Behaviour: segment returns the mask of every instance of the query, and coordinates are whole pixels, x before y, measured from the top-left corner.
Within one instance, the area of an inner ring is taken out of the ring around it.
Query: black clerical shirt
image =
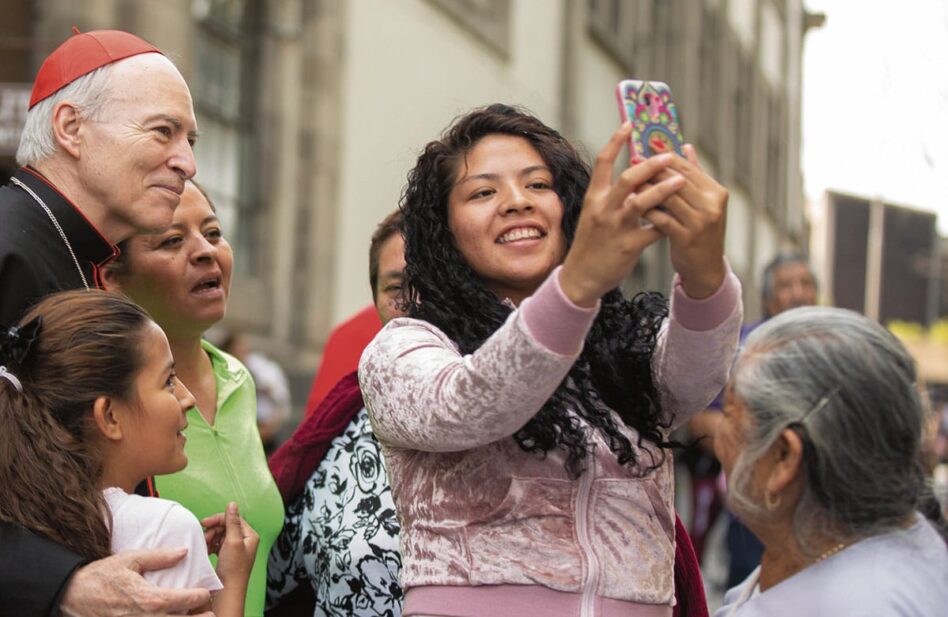
[[[30,307],[48,294],[60,291],[83,288],[83,282],[75,263],[62,237],[43,208],[25,191],[11,182],[0,188],[0,326],[14,326]],[[118,250],[104,238],[74,205],[37,172],[30,168],[21,168],[14,176],[38,195],[54,215],[69,241],[90,288],[101,288],[100,268],[117,255]]]
[[[0,327],[14,326],[30,307],[49,293],[83,288],[84,284],[74,261],[58,230],[41,206],[23,189],[12,182],[0,188]],[[58,615],[60,602],[71,573],[85,561],[64,547],[39,537],[17,525],[0,522],[0,615]],[[35,170],[23,167],[14,176],[38,195],[54,215],[70,243],[89,287],[101,287],[100,268],[117,254],[117,249],[104,239],[78,209]]]

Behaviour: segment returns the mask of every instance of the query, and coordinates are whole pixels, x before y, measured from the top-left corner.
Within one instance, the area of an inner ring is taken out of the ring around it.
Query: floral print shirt
[[[380,447],[372,432],[367,413],[363,407],[340,436],[333,440],[325,457],[308,482],[301,496],[289,504],[284,528],[271,552],[268,569],[268,596],[271,603],[290,592],[302,581],[309,581],[317,598],[314,616],[369,616],[400,617],[402,605],[402,591],[398,581],[401,565],[398,543],[399,527]]]

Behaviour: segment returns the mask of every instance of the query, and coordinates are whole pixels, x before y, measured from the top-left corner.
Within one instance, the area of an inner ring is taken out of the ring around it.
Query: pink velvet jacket
[[[375,434],[383,446],[401,524],[402,584],[407,591],[404,614],[475,615],[539,614],[554,615],[670,615],[673,601],[674,525],[672,459],[644,477],[618,464],[598,430],[587,432],[594,451],[579,479],[569,480],[561,451],[550,451],[544,459],[523,451],[511,437],[546,403],[576,359],[599,307],[587,310],[572,304],[559,288],[558,269],[475,353],[462,356],[449,338],[429,323],[407,318],[392,320],[365,350],[358,373]],[[731,272],[713,297],[698,301],[688,298],[676,281],[669,315],[659,334],[651,365],[663,407],[675,428],[707,404],[724,386],[737,345],[742,313],[740,282]],[[634,445],[638,434],[626,426],[623,431]],[[647,451],[639,451],[639,460],[650,460]]]

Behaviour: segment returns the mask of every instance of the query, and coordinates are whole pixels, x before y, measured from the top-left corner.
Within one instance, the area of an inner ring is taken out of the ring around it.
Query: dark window
[[[771,94],[768,98],[768,104],[766,158],[766,169],[765,206],[774,213],[776,220],[781,221],[785,220],[786,212],[786,129],[785,105],[779,94]]]
[[[936,218],[934,214],[900,207],[886,206],[884,212],[883,257],[881,277],[881,292],[879,318],[882,323],[895,319],[927,324],[929,284],[932,266],[932,252],[934,248]]]
[[[511,5],[510,0],[428,0],[449,15],[462,26],[486,42],[499,52],[505,55],[510,51],[510,21]]]
[[[643,42],[636,29],[636,24],[649,24],[651,0],[588,0],[588,19],[590,31],[594,38],[623,68],[629,77],[641,78],[637,73],[648,59],[642,57]],[[644,18],[645,22],[639,21]]]
[[[830,196],[835,205],[835,226],[833,244],[836,248],[834,258],[832,295],[835,306],[864,313],[865,295],[866,291],[867,241],[869,230],[869,212],[868,201],[836,195]]]
[[[753,88],[754,66],[752,59],[748,58],[741,46],[738,44],[733,46],[734,56],[734,65],[737,69],[733,92],[733,103],[735,179],[745,187],[749,192],[753,193],[752,179],[753,175],[753,159],[754,151],[753,142],[754,126],[753,102],[754,92]]]
[[[719,142],[718,134],[720,119],[720,101],[723,90],[723,76],[719,59],[721,40],[721,19],[716,10],[705,6],[702,17],[699,51],[700,55],[699,66],[699,98],[698,102],[699,132],[697,139],[700,145],[709,151],[716,152]]]
[[[198,26],[196,30],[196,77],[191,84],[201,136],[195,151],[199,170],[197,178],[208,192],[214,202],[226,233],[234,246],[237,271],[252,274],[260,272],[262,225],[264,219],[258,194],[259,167],[255,164],[254,122],[256,98],[258,25],[261,21],[260,13],[265,3],[242,0],[206,0],[194,3]]]

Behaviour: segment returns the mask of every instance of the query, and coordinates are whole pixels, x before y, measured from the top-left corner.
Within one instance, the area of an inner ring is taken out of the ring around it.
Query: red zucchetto
[[[146,53],[162,53],[159,49],[133,34],[116,30],[100,30],[82,33],[73,27],[75,34],[53,51],[44,61],[35,80],[29,104],[30,108],[82,76],[108,64],[136,55]]]

